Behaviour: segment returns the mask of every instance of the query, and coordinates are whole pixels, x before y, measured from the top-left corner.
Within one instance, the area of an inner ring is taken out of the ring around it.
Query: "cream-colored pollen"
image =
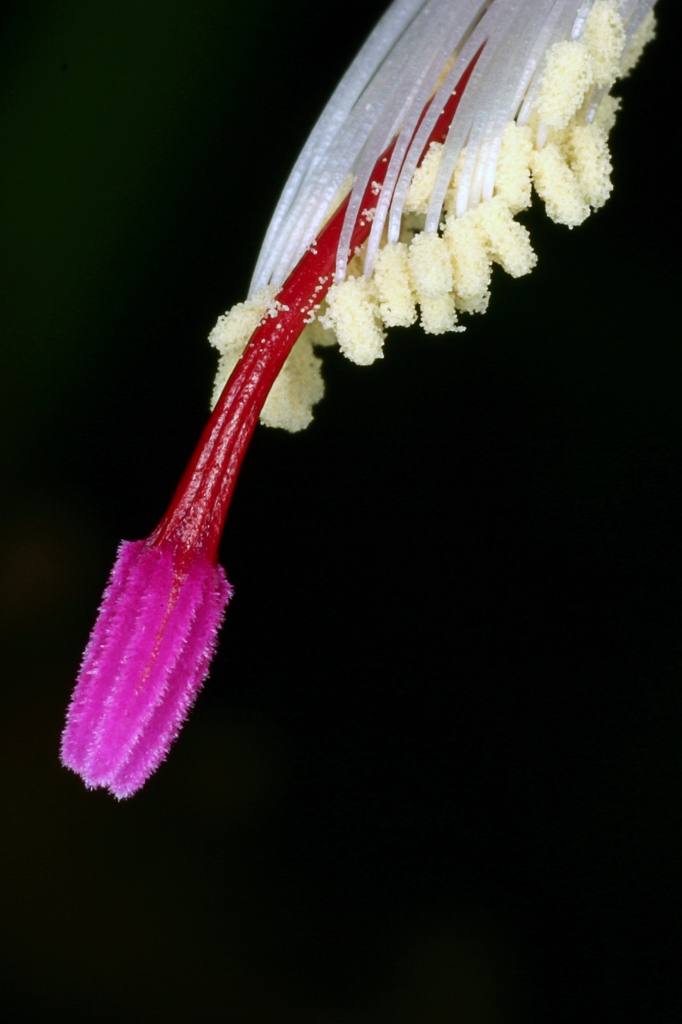
[[[450,253],[453,277],[453,286],[457,309],[469,313],[482,313],[486,311],[490,295],[489,289],[492,272],[492,263],[478,225],[478,218],[475,211],[470,211],[461,218],[456,218],[453,213],[447,217],[444,235]]]
[[[424,232],[415,236],[409,248],[408,257],[410,279],[420,307],[420,323],[427,334],[441,334],[451,331],[455,328],[456,318],[453,290],[453,279],[452,264],[448,247],[444,238],[435,233]]]
[[[379,304],[379,313],[385,327],[408,326],[416,322],[417,317],[415,305],[415,299],[409,276],[408,247],[405,243],[387,244],[379,251],[374,268],[374,278]]]
[[[511,212],[500,197],[496,197],[489,201],[482,203],[477,209],[479,229],[484,238],[489,256],[494,262],[499,263],[506,272],[515,278],[523,276],[531,271],[537,262],[537,257],[530,243],[529,231],[514,219]]]
[[[433,142],[430,146],[420,165],[414,174],[405,199],[404,209],[406,213],[426,214],[431,194],[435,184],[441,160],[443,145]]]
[[[560,129],[565,128],[580,108],[591,86],[609,87],[620,73],[620,63],[626,39],[624,24],[618,10],[617,0],[596,0],[587,18],[582,38],[578,40],[563,40],[549,48],[536,105],[536,110],[541,123],[549,128]]]
[[[457,327],[457,317],[454,297],[453,293],[446,293],[433,297],[423,296],[420,305],[420,325],[426,334],[437,335],[449,333],[463,329]]]
[[[596,0],[586,21],[583,38],[591,59],[593,83],[598,86],[610,86],[619,75],[621,58],[625,44],[625,27],[618,11],[618,3],[614,0]]]
[[[363,277],[357,278],[348,277],[343,283],[333,285],[327,294],[327,313],[322,320],[323,326],[333,329],[337,337],[341,351],[352,361],[360,365],[370,365],[378,358],[383,358],[383,343],[386,336],[379,319],[379,310],[373,292],[372,283]]]
[[[606,136],[596,125],[576,125],[571,128],[566,144],[569,164],[583,193],[585,200],[594,210],[604,205],[612,189],[611,176],[612,166]]]
[[[592,60],[587,45],[581,41],[563,41],[555,44],[549,49],[536,107],[541,122],[551,128],[563,128],[568,124],[571,118],[579,109],[592,83]]]
[[[435,298],[452,290],[453,281],[451,264],[447,247],[444,239],[436,233],[422,232],[415,237],[409,248],[408,258],[410,278],[417,297],[417,301],[421,302],[422,298]]]
[[[531,128],[527,125],[522,127],[518,126],[512,121],[506,125],[502,138],[495,179],[495,195],[500,196],[513,215],[531,206],[531,186],[530,163],[533,147]]]
[[[232,307],[226,314],[220,316],[209,336],[209,343],[215,347],[221,355],[212,393],[211,408],[215,406],[227,381],[238,361],[249,339],[262,319],[274,302],[276,291],[272,286],[267,286],[257,292],[249,299]]]
[[[312,340],[304,331],[295,344],[269,393],[260,415],[260,422],[269,427],[277,427],[293,432],[300,431],[309,425],[313,418],[313,406],[324,396],[324,384],[321,372],[322,361],[314,353]]]
[[[541,150],[534,152],[531,167],[533,175],[534,186],[538,194],[544,201],[548,215],[554,221],[572,228],[582,223],[587,217],[590,211],[579,183],[556,144],[550,143]]]

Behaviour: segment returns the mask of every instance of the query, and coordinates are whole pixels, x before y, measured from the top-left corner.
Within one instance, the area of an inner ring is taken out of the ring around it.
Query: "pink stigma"
[[[213,565],[202,553],[185,566],[171,545],[154,545],[140,541],[122,543],[83,661],[62,740],[62,762],[80,774],[89,788],[104,787],[121,799],[137,791],[165,757],[206,677],[224,610],[232,591],[221,567]]]

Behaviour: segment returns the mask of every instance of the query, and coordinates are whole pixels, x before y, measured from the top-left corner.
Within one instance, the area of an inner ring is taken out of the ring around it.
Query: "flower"
[[[458,317],[487,309],[494,263],[516,278],[531,271],[536,261],[527,229],[514,218],[530,205],[533,187],[553,220],[572,228],[605,203],[611,189],[607,138],[620,102],[609,95],[613,83],[631,69],[654,32],[653,0],[395,0],[370,36],[327,105],[295,165],[266,235],[248,297],[220,318],[209,339],[220,353],[213,413],[164,519],[148,540],[122,544],[83,662],[62,739],[62,760],[92,787],[106,787],[119,798],[134,794],[163,760],[205,679],[231,588],[216,558],[221,532],[244,454],[258,421],[295,432],[306,426],[323,391],[317,347],[338,343],[344,355],[363,366],[383,356],[386,328],[420,323],[428,334],[463,330]]]

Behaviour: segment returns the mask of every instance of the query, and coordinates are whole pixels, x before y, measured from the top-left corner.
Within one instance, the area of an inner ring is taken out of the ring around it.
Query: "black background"
[[[85,789],[56,759],[64,709],[118,540],[147,536],[159,520],[205,421],[215,358],[204,339],[219,314],[244,296],[265,227],[288,171],[328,95],[384,5],[210,0],[31,0],[4,10],[0,51],[2,394],[0,821],[0,1006],[12,1022],[244,1021],[289,1024],[634,1021],[670,1024],[680,1015],[680,623],[682,380],[679,313],[678,8],[661,0],[659,38],[621,92],[625,104],[612,138],[615,192],[606,207],[573,233],[550,223],[537,207],[526,216],[541,263],[530,277],[513,282],[496,271],[491,309],[461,334],[434,339],[415,331],[392,331],[383,361],[364,369],[325,354],[327,394],[307,432],[295,436],[259,428],[243,468],[220,554],[236,591],[209,682],[170,757],[141,793],[124,804]]]

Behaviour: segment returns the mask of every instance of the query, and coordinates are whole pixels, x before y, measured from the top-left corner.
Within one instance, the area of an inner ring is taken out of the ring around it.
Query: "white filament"
[[[580,38],[595,0],[395,0],[369,37],[329,101],[291,173],[270,223],[253,277],[250,295],[269,284],[279,288],[319,233],[342,186],[351,178],[354,182],[338,248],[336,280],[343,280],[350,256],[350,240],[375,163],[393,140],[397,140],[376,205],[366,253],[365,274],[370,274],[387,229],[389,242],[398,241],[406,193],[436,122],[461,77],[482,44],[483,49],[465,89],[443,147],[439,169],[424,226],[427,233],[439,230],[446,193],[461,152],[467,147],[455,205],[458,216],[492,196],[503,130],[511,119],[526,124],[538,94],[546,52],[556,42]],[[620,0],[619,12],[626,26],[626,52],[656,0]],[[585,120],[590,121],[607,88],[595,88],[585,103]]]

